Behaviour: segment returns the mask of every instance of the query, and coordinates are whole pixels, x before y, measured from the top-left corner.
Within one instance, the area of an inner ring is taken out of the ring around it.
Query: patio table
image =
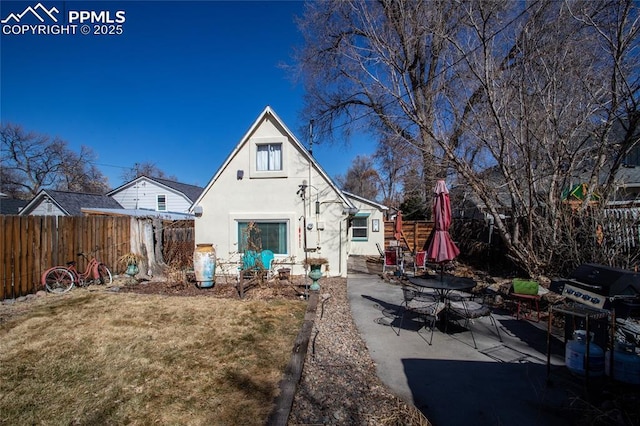
[[[409,280],[412,284],[421,289],[431,289],[435,291],[439,298],[439,301],[444,304],[444,324],[448,323],[448,315],[451,308],[450,302],[451,302],[450,293],[456,291],[462,291],[469,290],[475,287],[476,283],[473,279],[451,276],[420,276],[416,277],[409,277]],[[445,334],[446,332],[446,324],[445,326]]]
[[[456,277],[452,276],[418,276],[416,277],[409,277],[409,281],[414,285],[422,289],[428,288],[435,290],[438,295],[439,295],[440,301],[447,301],[449,294],[453,291],[462,291],[469,290],[475,287],[476,284],[474,280],[469,278]]]

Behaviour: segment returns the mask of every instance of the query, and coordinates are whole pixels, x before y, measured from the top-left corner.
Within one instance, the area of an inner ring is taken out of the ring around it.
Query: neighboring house
[[[385,246],[384,231],[384,220],[389,208],[383,205],[348,192],[344,191],[342,192],[352,203],[359,210],[351,220],[350,232],[349,234],[351,243],[349,253],[351,255],[360,255],[375,256],[379,255],[378,247],[383,250]]]
[[[212,178],[191,209],[195,216],[195,243],[214,244],[219,267],[218,273],[233,273],[246,247],[248,235],[263,248],[274,252],[276,262],[291,268],[291,274],[304,274],[302,263],[306,256],[328,258],[328,275],[335,276],[347,276],[347,256],[352,246],[350,224],[357,213],[357,207],[335,184],[270,107],[266,107]],[[252,222],[260,230],[259,234],[246,231]]]
[[[478,195],[474,193],[470,187],[459,184],[453,187],[449,187],[452,213],[452,216],[457,219],[474,220],[483,220],[493,223],[493,216],[485,204]],[[496,209],[503,218],[511,215],[511,195],[507,187],[503,176],[497,167],[490,167],[481,173],[483,181],[488,182],[494,193],[491,198],[497,201]]]
[[[203,190],[202,187],[177,182],[165,179],[143,176],[141,176],[107,193],[107,195],[111,197],[119,203],[124,209],[144,209],[160,212],[187,213],[192,203],[199,197]]]
[[[616,174],[615,180],[617,187],[617,191],[615,199],[611,204],[615,205],[628,206],[640,204],[640,139],[635,146],[630,150],[626,157],[623,165],[618,170]]]
[[[18,215],[20,211],[24,208],[29,201],[9,198],[6,194],[0,192],[0,215]]]
[[[95,194],[81,193],[43,189],[20,211],[20,215],[42,215],[65,216],[83,216],[82,208],[101,208],[120,209],[123,207],[112,198],[101,194]]]
[[[626,164],[617,171],[616,175],[617,191],[615,199],[611,204],[636,204],[640,202],[640,163],[638,164]]]

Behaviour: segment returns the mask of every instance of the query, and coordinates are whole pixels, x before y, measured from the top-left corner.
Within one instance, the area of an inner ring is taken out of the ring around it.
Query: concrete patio
[[[418,407],[435,426],[450,425],[562,425],[571,424],[566,411],[571,394],[566,387],[568,374],[564,371],[564,343],[552,336],[551,379],[560,379],[555,386],[547,386],[547,335],[545,322],[535,323],[522,319],[518,320],[508,313],[494,315],[503,338],[501,343],[488,318],[477,319],[472,326],[477,345],[475,350],[469,330],[449,326],[446,333],[439,329],[434,332],[432,345],[429,345],[430,331],[424,328],[418,331],[421,323],[405,319],[403,328],[399,330],[403,296],[400,285],[387,282],[378,276],[351,270],[347,281],[349,300],[354,319],[376,365],[379,377],[397,395]]]

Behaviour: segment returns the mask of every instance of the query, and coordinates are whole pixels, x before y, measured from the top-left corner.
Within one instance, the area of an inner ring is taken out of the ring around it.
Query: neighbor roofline
[[[136,182],[143,179],[147,179],[152,181],[157,184],[172,191],[173,192],[178,193],[184,195],[188,199],[190,198],[184,192],[163,183],[159,181],[152,177],[144,175],[141,175],[136,178],[112,190],[105,194],[107,196],[112,197],[112,194],[125,188],[130,186]],[[175,182],[180,184],[182,182]],[[194,184],[190,186],[195,186]]]
[[[46,195],[57,207],[59,209],[67,215],[70,215],[70,213],[58,203],[54,197],[45,189],[41,189],[31,201],[29,201],[27,205],[25,205],[19,213],[19,215],[28,215],[28,213],[32,208],[32,204],[35,206],[38,200]]]
[[[364,203],[366,203],[376,207],[381,210],[389,210],[389,207],[366,198],[357,195],[346,191],[342,191],[348,198],[352,198]]]

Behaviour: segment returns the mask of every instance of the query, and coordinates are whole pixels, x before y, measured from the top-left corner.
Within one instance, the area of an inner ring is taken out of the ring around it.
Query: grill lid
[[[640,292],[640,273],[598,264],[582,264],[575,269],[569,276],[569,280],[577,282],[590,291],[605,296],[637,296]]]

